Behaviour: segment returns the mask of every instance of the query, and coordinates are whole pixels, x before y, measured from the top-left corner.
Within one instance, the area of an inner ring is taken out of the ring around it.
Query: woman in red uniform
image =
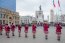
[[[56,23],[56,28],[57,40],[61,41],[60,40],[60,38],[62,26],[61,26],[59,22],[57,25]]]
[[[49,25],[46,21],[43,25],[45,35],[45,39],[48,39],[48,31]]]
[[[15,28],[15,24],[14,26],[13,22],[11,26],[12,36],[16,36],[14,34]]]
[[[3,27],[0,23],[0,35],[2,35],[2,32],[3,28],[1,27]]]
[[[9,36],[10,30],[10,28],[7,23],[5,26],[5,29],[7,38],[11,38]]]
[[[27,39],[28,36],[27,35],[29,26],[28,28],[28,24],[25,24],[24,28],[25,27],[24,33],[25,31],[25,36]]]
[[[21,37],[21,25],[18,25],[18,27],[19,37]]]
[[[36,24],[34,23],[33,22],[32,27],[33,38],[35,38],[36,30]]]

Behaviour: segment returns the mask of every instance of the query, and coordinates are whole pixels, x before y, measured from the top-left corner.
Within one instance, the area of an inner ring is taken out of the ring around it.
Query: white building
[[[36,21],[36,18],[31,16],[21,16],[21,25],[22,23],[26,24],[30,24],[34,21]]]
[[[55,18],[54,13],[54,12],[51,8],[50,13],[50,22],[54,22],[54,16]]]
[[[55,16],[54,14],[54,22],[61,22],[61,15],[56,14]]]
[[[37,23],[41,23],[44,22],[44,17],[43,12],[41,8],[41,6],[39,7],[39,11],[36,11],[35,15],[36,13],[36,17]]]
[[[61,17],[61,22],[64,23],[65,23],[65,14],[62,14]]]
[[[55,22],[53,23],[60,22],[61,22],[61,15],[57,14],[54,14],[54,11],[52,9],[50,12],[50,22]]]

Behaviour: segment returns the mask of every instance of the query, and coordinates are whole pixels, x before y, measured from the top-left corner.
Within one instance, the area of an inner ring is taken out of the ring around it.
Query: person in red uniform
[[[33,38],[35,38],[36,30],[36,24],[34,23],[33,22],[32,27]]]
[[[21,25],[18,25],[18,27],[19,37],[22,37],[20,36],[21,34]]]
[[[7,23],[5,26],[5,29],[7,38],[11,38],[9,36],[10,30],[10,28]]]
[[[57,40],[61,41],[60,40],[61,31],[62,27],[60,23],[58,23],[57,25],[56,23],[56,28]]]
[[[43,26],[45,35],[45,39],[48,39],[48,32],[49,24],[46,22],[44,22]]]
[[[24,29],[25,27],[24,33],[25,31],[25,36],[27,39],[28,36],[27,35],[29,26],[28,28],[28,24],[25,24]]]
[[[0,24],[0,35],[2,35],[3,26]]]
[[[14,34],[15,28],[15,24],[14,26],[13,22],[11,26],[12,36],[16,36]]]

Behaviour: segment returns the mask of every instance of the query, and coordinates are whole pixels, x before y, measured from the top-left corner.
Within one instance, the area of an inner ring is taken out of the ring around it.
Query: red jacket
[[[58,25],[56,27],[56,32],[61,32],[62,26]]]
[[[11,25],[11,31],[15,31],[15,26],[13,25]]]
[[[3,28],[1,27],[3,27],[0,23],[0,30],[2,31]]]
[[[34,23],[32,26],[32,31],[36,31],[36,25]]]
[[[28,31],[28,25],[26,23],[25,27],[25,31]]]
[[[22,31],[21,30],[21,25],[18,25],[18,30]]]
[[[48,31],[49,25],[45,23],[43,25],[44,31]]]
[[[7,25],[5,25],[5,31],[8,32],[10,31],[10,27]]]

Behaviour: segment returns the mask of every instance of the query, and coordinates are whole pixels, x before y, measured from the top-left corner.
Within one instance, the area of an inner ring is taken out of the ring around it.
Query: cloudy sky
[[[59,7],[58,6],[58,2],[57,4],[58,0],[56,0],[55,0],[56,8],[54,8],[53,5],[53,0],[16,0],[16,11],[20,13],[21,16],[27,16],[27,15],[31,16],[35,16],[35,11],[39,10],[39,6],[41,5],[42,7],[43,13],[45,17],[49,15],[50,15],[50,10],[53,9],[55,10],[56,9],[56,12]],[[60,6],[63,14],[65,13],[64,10],[65,12],[65,0],[59,0],[60,1],[60,5],[62,6]]]

